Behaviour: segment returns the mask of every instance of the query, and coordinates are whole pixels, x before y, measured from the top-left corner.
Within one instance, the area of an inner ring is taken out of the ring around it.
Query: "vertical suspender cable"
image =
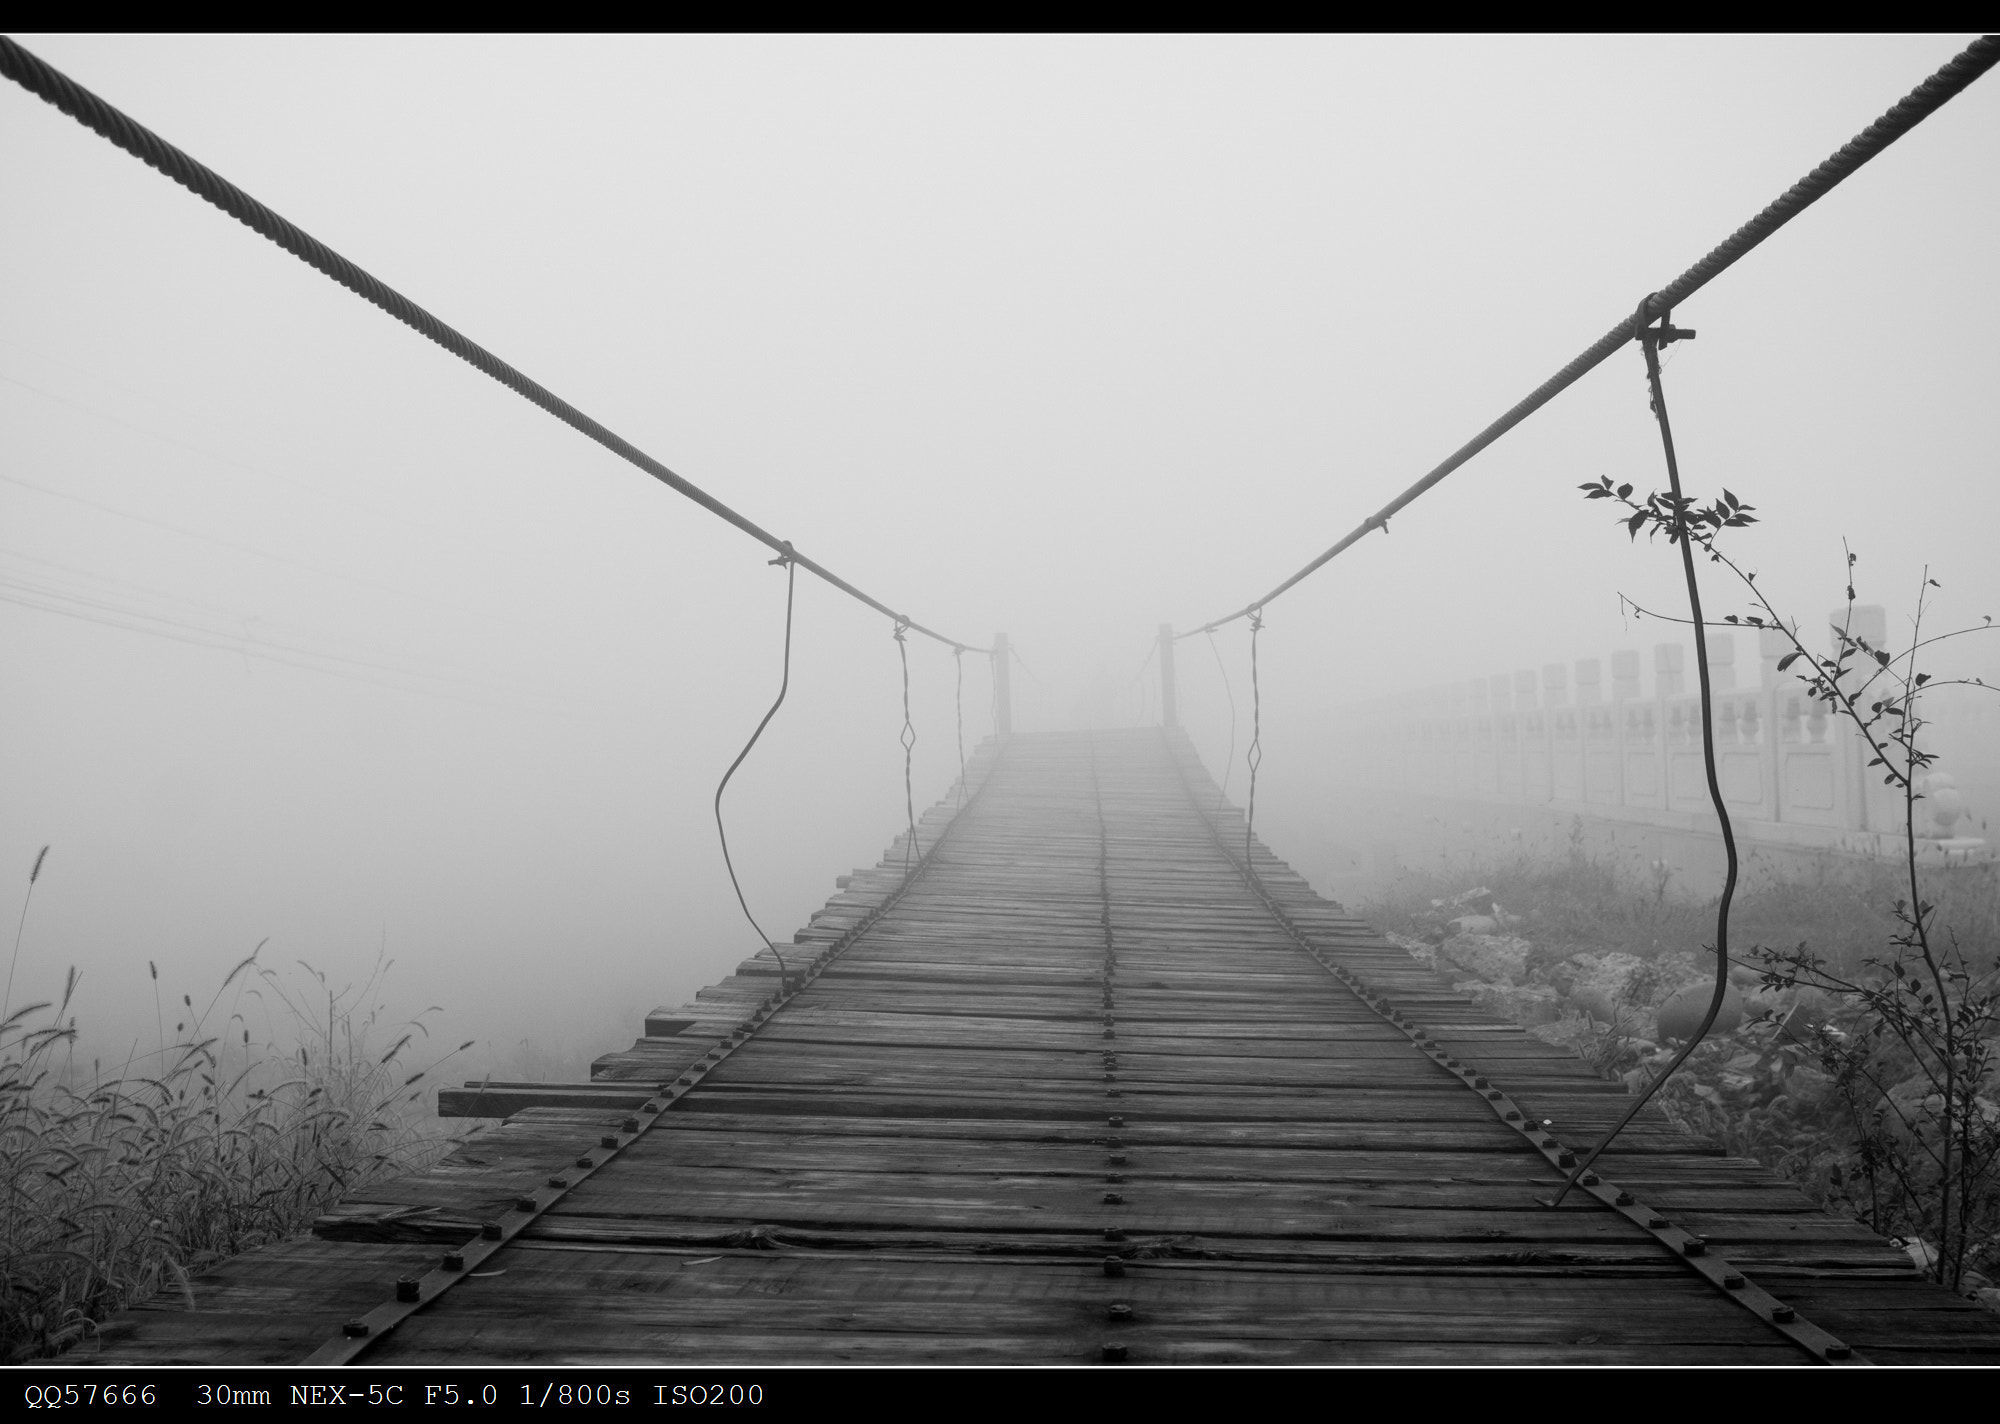
[[[714,801],[714,812],[725,865],[742,910],[752,927],[777,959],[782,983],[787,982],[788,973],[783,957],[776,944],[761,928],[749,908],[731,859],[722,814],[722,797],[730,780],[753,748],[785,699],[789,684],[789,661],[792,636],[796,561],[786,554],[770,563],[784,567],[787,579],[785,625],[781,685],[777,697],[742,750],[728,768],[718,786]]]
[[[1250,658],[1253,701],[1253,733],[1246,756],[1249,774],[1246,815],[1245,866],[1247,874],[1255,875],[1252,849],[1258,770],[1261,763],[1261,700],[1258,661],[1258,637],[1264,622],[1260,608],[1252,612],[1250,620]]]
[[[898,648],[902,672],[903,728],[899,739],[905,751],[905,781],[908,828],[904,860],[906,878],[909,872],[913,855],[920,862],[922,857],[914,815],[913,786],[913,751],[916,735],[911,717],[909,690],[909,675],[905,631],[910,626],[906,620],[898,618],[893,635]]]
[[[1664,394],[1658,350],[1661,345],[1691,334],[1672,327],[1669,313],[1662,313],[1659,327],[1650,326],[1648,314],[1658,294],[1641,303],[1633,323],[1643,351],[1653,411],[1659,427],[1673,506],[1669,540],[1679,546],[1694,635],[1700,700],[1703,761],[1712,806],[1719,820],[1726,858],[1725,881],[1716,913],[1716,980],[1711,1003],[1698,1028],[1619,1120],[1582,1159],[1548,1205],[1559,1205],[1570,1189],[1700,1044],[1718,1016],[1728,991],[1728,930],[1730,910],[1739,875],[1739,858],[1731,819],[1720,788],[1714,746],[1712,691],[1704,620],[1688,523],[1688,503],[1683,494]]]

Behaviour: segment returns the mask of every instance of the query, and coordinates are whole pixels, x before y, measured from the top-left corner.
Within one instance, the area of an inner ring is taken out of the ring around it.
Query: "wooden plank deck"
[[[968,807],[942,803],[919,826],[924,847],[951,832],[899,901],[627,1146],[468,1277],[370,1347],[370,1363],[917,1363],[1799,1364],[1809,1357],[1634,1223],[1579,1193],[1557,1211],[1538,1206],[1560,1175],[1483,1101],[1299,947],[1219,848],[1211,827],[1240,839],[1243,828],[1177,735],[1149,732],[1009,737],[980,751]],[[302,1240],[235,1258],[194,1281],[194,1312],[176,1292],[116,1318],[75,1363],[294,1363],[573,1158],[751,1017],[779,982],[768,950],[677,1012],[689,1027],[599,1060],[599,1086],[521,1110],[432,1171],[360,1192]],[[1651,1117],[1636,1123],[1601,1169],[1873,1363],[2000,1363],[2000,1320],[1919,1279],[1904,1255],[1856,1224],[1819,1213],[1795,1188]],[[1259,877],[1293,922],[1569,1142],[1586,1144],[1623,1106],[1623,1089],[1468,1003],[1257,847]],[[901,844],[827,903],[787,958],[815,962],[902,883]]]

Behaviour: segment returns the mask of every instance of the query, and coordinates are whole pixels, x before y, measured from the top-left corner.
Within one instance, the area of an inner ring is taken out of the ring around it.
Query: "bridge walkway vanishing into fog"
[[[785,993],[769,950],[680,1011],[657,1010],[634,1049],[605,1057],[590,1085],[477,1085],[443,1096],[444,1112],[505,1117],[435,1169],[357,1192],[303,1239],[239,1256],[109,1323],[73,1363],[259,1362],[762,1363],[1721,1363],[2000,1362],[2000,1321],[1915,1275],[1906,1255],[1855,1223],[1826,1215],[1770,1172],[1643,1116],[1599,1162],[1604,1181],[1549,1210],[1565,1149],[1589,1145],[1628,1099],[1573,1058],[1484,1013],[1257,847],[1255,886],[1240,870],[1245,830],[1177,732],[1001,737],[975,757],[963,810],[956,792],[919,823],[924,861],[905,881],[904,845],[850,880],[784,955],[800,979]],[[588,972],[579,954],[551,972]]]

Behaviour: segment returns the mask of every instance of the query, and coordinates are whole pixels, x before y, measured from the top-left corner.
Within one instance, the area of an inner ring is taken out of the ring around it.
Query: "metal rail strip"
[[[1109,873],[1109,837],[1097,767],[1096,740],[1094,732],[1089,741],[1091,784],[1098,839],[1097,861],[1103,953],[1102,1023],[1106,1045],[1101,1052],[1108,1127],[1115,1129],[1123,1127],[1123,1117],[1110,1109],[1121,1094],[1117,1081],[1119,1061],[1116,1046],[1114,987],[1116,958]],[[1127,1162],[1121,1139],[1112,1135],[1101,1140],[1107,1149],[1104,1202],[1108,1207],[1126,1205],[1123,1170]],[[1100,1346],[1100,1360],[1117,1364],[1129,1358],[1129,1345],[1116,1339],[1105,1339]],[[1132,1306],[1128,1300],[1111,1299],[1104,1302],[1104,1315],[1114,1323],[1132,1319]],[[1123,1277],[1125,1267],[1124,1256],[1115,1254],[1104,1257],[1103,1272],[1106,1277]],[[1115,1226],[1104,1227],[1104,1239],[1108,1244],[1126,1241],[1127,1231]]]
[[[1171,740],[1166,747],[1186,797],[1221,852],[1289,938],[1386,1023],[1393,1027],[1456,1081],[1475,1093],[1496,1117],[1561,1173],[1577,1167],[1575,1151],[1530,1118],[1505,1090],[1443,1049],[1423,1026],[1402,1012],[1389,995],[1373,987],[1300,929],[1247,863],[1238,860],[1195,794]],[[1705,1239],[1673,1224],[1665,1214],[1640,1202],[1634,1194],[1592,1171],[1579,1178],[1579,1188],[1653,1237],[1685,1266],[1699,1274],[1726,1297],[1824,1363],[1853,1365],[1873,1364],[1836,1336],[1800,1316],[1796,1309],[1749,1279],[1747,1274],[1724,1258],[1710,1253]]]
[[[623,1119],[617,1131],[600,1136],[598,1147],[577,1157],[572,1167],[549,1177],[543,1185],[522,1193],[504,1217],[483,1223],[479,1237],[443,1254],[439,1264],[421,1276],[403,1276],[395,1282],[394,1298],[345,1323],[341,1334],[325,1342],[301,1363],[309,1365],[349,1365],[403,1321],[438,1298],[517,1237],[577,1187],[646,1135],[675,1103],[688,1094],[816,979],[828,965],[859,941],[898,904],[943,849],[963,816],[978,802],[1003,765],[1008,743],[1001,738],[994,758],[978,788],[957,811],[932,846],[875,908],[839,937],[811,966],[781,978],[780,988],[761,1001],[745,1021],[722,1038],[708,1053],[667,1082],[662,1082],[634,1114]]]

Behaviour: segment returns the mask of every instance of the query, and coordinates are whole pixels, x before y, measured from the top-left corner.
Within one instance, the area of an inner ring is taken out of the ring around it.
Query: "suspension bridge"
[[[633,1048],[603,1058],[588,1084],[471,1084],[442,1098],[447,1113],[506,1117],[432,1170],[355,1193],[300,1240],[237,1257],[107,1324],[76,1363],[520,1362],[908,1363],[2000,1363],[2000,1320],[1916,1275],[1906,1254],[1854,1222],[1829,1216],[1772,1173],[1642,1114],[1559,1209],[1543,1205],[1629,1099],[1574,1058],[1481,1011],[1251,841],[1183,737],[1154,730],[995,737],[972,757],[963,807],[955,792],[919,820],[920,860],[903,840],[851,878],[788,946],[758,954],[684,1008],[655,1010]]]
[[[716,499],[9,40],[0,39],[0,72],[776,553],[790,584],[801,567],[910,631],[994,660],[997,732],[967,760],[960,783],[836,893],[790,944],[768,946],[690,1004],[647,1014],[642,1037],[576,1084],[478,1082],[440,1095],[442,1113],[499,1121],[430,1170],[356,1190],[299,1239],[242,1254],[107,1322],[71,1364],[628,1363],[687,1358],[705,1363],[2000,1364],[2000,1320],[1918,1275],[1904,1252],[1750,1161],[1728,1157],[1513,1023],[1487,1014],[1289,869],[1254,836],[1256,740],[1246,809],[1229,804],[1174,723],[1174,640],[1247,619],[1254,640],[1265,606],[1359,541],[1621,348],[1644,350],[1676,504],[1681,500],[1657,358],[1674,309],[2000,60],[2000,39],[1976,43],[1484,430],[1324,553],[1243,609],[1159,641],[1162,728],[1118,733],[1014,733],[1008,711],[1006,642],[975,648],[910,619]]]

